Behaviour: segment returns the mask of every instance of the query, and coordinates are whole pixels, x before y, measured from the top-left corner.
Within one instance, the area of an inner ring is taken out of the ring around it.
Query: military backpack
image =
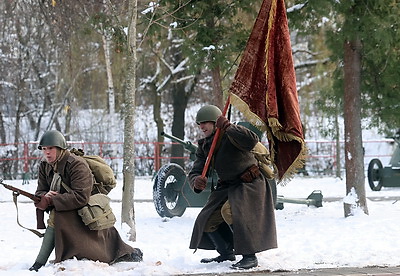
[[[95,179],[95,182],[92,190],[92,194],[96,194],[99,193],[107,195],[113,188],[115,188],[117,183],[112,169],[100,156],[94,155],[85,155],[82,149],[76,149],[74,148],[69,151],[78,156],[80,156],[86,161],[90,168]]]

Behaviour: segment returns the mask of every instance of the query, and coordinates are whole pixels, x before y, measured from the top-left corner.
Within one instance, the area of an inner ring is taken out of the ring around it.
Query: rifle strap
[[[38,231],[34,229],[27,228],[21,225],[19,221],[18,210],[17,201],[17,197],[19,194],[14,192],[13,195],[13,200],[16,207],[17,215],[17,224],[21,227],[25,229],[30,231],[36,235],[40,238],[41,238],[45,235],[42,233],[41,233]]]

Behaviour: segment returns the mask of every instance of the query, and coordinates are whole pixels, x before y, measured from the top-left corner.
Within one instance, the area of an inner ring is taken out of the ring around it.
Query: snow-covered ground
[[[276,216],[279,248],[258,253],[259,266],[253,270],[291,270],[348,266],[362,267],[375,265],[386,266],[399,265],[400,247],[400,201],[392,200],[368,200],[369,215],[358,212],[352,217],[344,218],[343,201],[323,202],[323,207],[319,208],[298,204],[284,203],[284,210],[276,210]],[[47,264],[38,273],[27,271],[34,261],[40,247],[41,240],[33,234],[17,225],[15,208],[10,191],[0,186],[0,204],[2,224],[0,228],[0,275],[115,275],[162,275],[233,272],[230,268],[231,262],[204,264],[199,263],[201,258],[216,255],[215,251],[199,250],[195,253],[188,248],[193,223],[200,209],[196,208],[188,208],[182,217],[167,219],[159,217],[152,202],[135,203],[137,242],[129,242],[125,234],[128,230],[117,221],[116,227],[125,241],[135,247],[141,248],[144,253],[144,260],[140,263],[118,263],[111,266],[100,262],[70,260],[57,264]],[[297,177],[284,187],[278,187],[278,194],[287,197],[305,198],[314,190],[321,190],[324,198],[335,197],[345,198],[345,181],[333,178],[313,178]],[[35,225],[35,210],[32,203],[21,195],[18,204],[21,224],[32,229]],[[135,199],[152,199],[152,182],[150,178],[138,178],[135,182]],[[366,183],[367,197],[400,197],[400,188],[384,188],[378,192],[372,192]],[[121,199],[121,181],[109,196],[116,201],[112,202],[113,210],[119,219],[121,204],[117,200]],[[23,185],[21,181],[3,181],[6,183],[34,193],[36,180],[31,180],[29,185]]]

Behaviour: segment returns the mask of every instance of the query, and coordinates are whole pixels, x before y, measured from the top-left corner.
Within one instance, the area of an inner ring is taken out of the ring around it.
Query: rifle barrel
[[[20,194],[29,198],[35,202],[36,203],[38,203],[40,201],[40,197],[15,187],[4,183],[2,178],[1,180],[0,178],[0,184],[4,186],[5,188],[10,190],[17,194],[18,195]]]
[[[168,134],[164,132],[159,133],[162,135],[160,136],[164,136],[174,141],[184,145],[185,144],[187,143],[183,140],[175,136]]]
[[[179,143],[179,144],[183,145],[184,148],[189,151],[193,154],[196,152],[197,146],[193,144],[189,141],[187,141],[187,142],[175,136],[168,134],[164,132],[160,132],[161,136],[164,136],[170,139],[175,142]]]

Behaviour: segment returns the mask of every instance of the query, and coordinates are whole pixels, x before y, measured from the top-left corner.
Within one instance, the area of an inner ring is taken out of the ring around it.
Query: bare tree
[[[0,110],[0,142],[1,144],[5,144],[6,143],[6,139],[4,123],[3,116],[2,112]]]
[[[104,27],[104,29],[101,33],[103,45],[105,63],[106,67],[107,79],[107,84],[108,106],[108,123],[109,129],[111,133],[117,133],[117,125],[118,127],[117,118],[115,112],[115,92],[113,76],[112,68],[111,55],[110,53],[111,49],[112,36],[113,34],[111,27]],[[116,143],[115,143],[111,147],[113,155],[117,155],[118,147]],[[111,161],[113,169],[119,165],[116,159],[112,159]],[[106,0],[103,0],[104,10],[105,8],[106,13],[110,13],[109,8],[106,3]],[[111,135],[112,142],[116,142],[118,141],[118,137]],[[108,4],[112,7],[112,3]]]
[[[130,228],[130,241],[136,241],[135,213],[134,212],[134,188],[135,168],[134,159],[135,155],[134,148],[134,130],[135,100],[136,86],[135,82],[136,78],[136,65],[137,61],[136,48],[136,34],[137,12],[137,0],[129,0],[128,42],[127,57],[126,86],[125,94],[124,141],[123,172],[123,185],[122,208],[122,222],[128,224]]]

